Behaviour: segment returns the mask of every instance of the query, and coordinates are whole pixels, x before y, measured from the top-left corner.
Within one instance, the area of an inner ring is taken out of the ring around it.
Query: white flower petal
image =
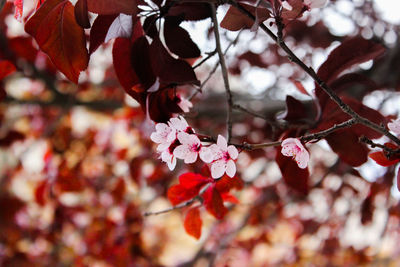
[[[225,138],[221,135],[218,135],[217,144],[220,149],[224,151],[228,150],[227,149],[227,142]]]
[[[199,153],[200,158],[203,162],[208,163],[212,162],[214,159],[214,155],[209,147],[202,147]]]
[[[177,134],[178,140],[181,142],[179,143],[186,144],[191,144],[191,142],[190,135],[185,132],[180,132]]]
[[[231,158],[235,160],[236,158],[237,160],[238,155],[238,151],[236,147],[232,145],[228,146],[228,153],[230,157]]]
[[[396,119],[398,120],[392,120],[392,122],[388,123],[388,126],[389,130],[397,134],[398,135],[400,135],[400,119]]]
[[[211,174],[212,178],[216,179],[221,177],[225,173],[226,167],[226,162],[223,160],[216,160],[218,161],[214,161],[211,166]]]
[[[187,164],[194,163],[197,159],[198,153],[196,152],[191,151],[191,152],[187,154],[188,155],[184,158],[184,162]]]
[[[235,176],[236,170],[236,166],[233,160],[229,160],[226,165],[226,173],[230,178],[231,176],[231,178]]]
[[[307,150],[305,150],[301,153],[297,154],[295,159],[299,167],[303,169],[307,167],[309,159],[309,154]]]
[[[173,155],[179,159],[185,159],[190,152],[191,154],[191,152],[188,148],[188,146],[184,145],[180,145],[176,147],[173,152]]]

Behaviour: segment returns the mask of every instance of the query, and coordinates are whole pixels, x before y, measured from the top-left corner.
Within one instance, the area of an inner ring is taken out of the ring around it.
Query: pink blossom
[[[231,145],[229,147],[226,140],[223,136],[219,135],[217,140],[217,144],[214,144],[209,147],[213,156],[213,160],[211,164],[211,176],[215,179],[223,176],[225,172],[229,177],[233,177],[236,172],[236,167],[234,161],[238,156],[238,151],[235,146]]]
[[[157,123],[155,127],[156,128],[156,132],[151,133],[150,139],[154,142],[159,144],[157,148],[157,151],[161,152],[168,148],[176,138],[176,130],[168,125],[164,123]]]
[[[396,120],[392,120],[392,122],[388,123],[388,127],[390,131],[394,132],[395,134],[400,135],[400,118]]]
[[[178,159],[183,159],[186,164],[193,163],[197,160],[197,156],[200,155],[200,157],[204,162],[208,163],[212,161],[212,156],[211,151],[207,148],[202,146],[200,139],[196,135],[183,132],[179,132],[178,135],[178,139],[181,144],[175,148],[173,153]]]
[[[171,118],[168,124],[169,124],[169,126],[179,132],[180,131],[182,131],[190,133],[194,133],[193,129],[190,127],[189,126],[185,119],[181,116],[177,117],[179,118]]]
[[[328,0],[304,0],[304,4],[310,8],[311,9],[315,8],[319,8],[324,7],[327,1]]]
[[[307,167],[309,159],[309,155],[308,151],[307,151],[299,140],[295,138],[288,138],[284,140],[283,140],[281,145],[282,147],[281,153],[285,156],[293,157],[293,158],[297,163],[299,167],[303,169]]]
[[[171,149],[168,148],[163,151],[162,152],[160,157],[163,162],[167,163],[168,168],[172,171],[175,168],[176,164],[176,159],[171,150]]]
[[[194,107],[193,106],[193,105],[189,100],[182,97],[178,97],[180,98],[180,103],[179,101],[178,106],[183,110],[181,111],[188,112],[189,112],[190,108]]]

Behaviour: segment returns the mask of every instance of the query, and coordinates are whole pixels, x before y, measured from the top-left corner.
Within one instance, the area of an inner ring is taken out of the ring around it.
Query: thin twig
[[[231,92],[229,84],[228,73],[226,66],[224,55],[221,48],[220,36],[219,33],[218,22],[216,16],[216,9],[215,4],[210,4],[210,5],[212,12],[213,29],[214,31],[216,45],[216,49],[218,53],[219,59],[219,61],[221,68],[223,78],[225,87],[227,102],[227,133],[228,131],[227,138],[228,142],[230,142],[232,135],[232,111],[233,101]]]
[[[330,128],[323,130],[319,132],[307,135],[302,136],[297,138],[303,142],[318,141],[330,134],[336,131],[341,129],[350,127],[356,123],[356,119],[353,118],[349,120],[339,124],[336,124]],[[243,150],[247,150],[249,151],[263,148],[277,146],[281,145],[282,141],[277,141],[273,142],[256,144],[250,144],[246,143],[234,145],[237,147],[242,149]]]
[[[304,62],[297,57],[294,53],[286,44],[283,40],[279,38],[262,22],[259,27],[275,41],[277,45],[285,51],[288,57],[288,59],[296,64],[306,72],[316,83],[320,87],[325,91],[328,95],[342,110],[344,112],[348,114],[355,119],[359,123],[364,125],[386,136],[396,143],[396,144],[400,145],[400,139],[399,139],[388,131],[383,125],[379,125],[363,117],[354,111],[350,106],[343,102],[339,96],[323,81],[319,77],[312,67],[308,67]],[[251,19],[255,21],[256,19],[254,15],[242,6],[233,0],[229,0],[229,3]],[[278,28],[283,26],[281,24],[277,24]],[[278,32],[282,30],[283,29],[278,29]]]
[[[389,159],[392,155],[396,154],[400,154],[400,149],[393,149],[389,147],[388,146],[373,142],[373,141],[364,136],[361,136],[359,139],[359,141],[367,144],[371,146],[371,148],[373,148],[378,147],[383,149],[386,153]]]
[[[179,209],[190,206],[192,204],[197,201],[202,201],[201,196],[209,187],[212,184],[210,183],[206,185],[200,190],[200,191],[198,195],[187,201],[171,207],[163,210],[152,212],[147,212],[143,213],[143,216],[146,216],[157,215],[169,212],[174,210]]]

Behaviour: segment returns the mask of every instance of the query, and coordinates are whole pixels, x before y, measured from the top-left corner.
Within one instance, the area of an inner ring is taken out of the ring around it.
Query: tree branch
[[[225,87],[227,102],[227,130],[228,134],[227,138],[228,142],[230,142],[232,135],[232,113],[233,101],[231,92],[229,84],[228,74],[225,61],[224,55],[221,48],[220,38],[218,26],[218,22],[216,16],[216,9],[215,4],[210,4],[210,5],[212,11],[212,15],[213,27],[215,38],[216,44],[216,48],[218,55]]]
[[[312,67],[309,67],[295,55],[293,51],[288,47],[284,41],[273,33],[265,24],[261,23],[259,27],[275,41],[277,45],[285,51],[288,57],[288,59],[296,64],[306,72],[316,83],[320,87],[325,91],[328,95],[342,110],[356,120],[356,122],[364,125],[386,136],[396,143],[396,144],[400,145],[400,141],[397,137],[393,135],[383,126],[376,124],[365,118],[361,116],[357,113],[349,106],[343,102],[340,98],[325,82],[321,80]],[[229,4],[235,7],[241,12],[250,18],[255,21],[256,19],[254,15],[239,4],[233,0],[229,0]],[[282,23],[277,23],[278,33],[282,31],[281,26],[282,28]]]
[[[157,211],[153,212],[147,212],[143,213],[143,216],[146,216],[157,215],[169,212],[174,210],[179,209],[190,206],[192,204],[197,201],[202,201],[201,196],[209,187],[212,184],[210,183],[206,185],[200,190],[200,191],[198,195],[187,201],[171,207],[164,210]]]

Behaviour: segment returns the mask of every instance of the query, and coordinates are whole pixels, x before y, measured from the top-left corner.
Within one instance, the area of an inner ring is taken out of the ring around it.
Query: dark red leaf
[[[175,3],[168,11],[168,15],[171,16],[183,16],[184,21],[185,20],[194,21],[202,20],[211,17],[211,11],[210,7],[208,3]]]
[[[374,152],[369,154],[369,157],[375,161],[379,165],[387,167],[395,164],[399,162],[400,160],[400,159],[388,159],[383,151],[377,151],[379,152]]]
[[[157,18],[158,20],[158,15],[156,14],[149,16],[144,20],[143,26],[143,30],[147,33],[145,34],[151,37],[151,38],[155,38],[159,34],[158,30],[156,26]]]
[[[150,46],[150,59],[152,68],[156,76],[160,78],[160,83],[171,84],[195,84],[199,85],[200,83],[197,79],[195,74],[193,70],[189,64],[185,61],[173,58],[167,51],[159,38],[155,38]]]
[[[44,206],[46,203],[47,198],[49,193],[47,180],[44,180],[36,187],[34,195],[35,195],[35,200],[40,206]]]
[[[178,104],[180,100],[176,95],[173,88],[167,88],[150,94],[148,96],[149,114],[151,119],[156,122],[166,122],[172,117],[174,113],[180,113],[184,111],[180,108]]]
[[[372,221],[374,209],[373,204],[373,198],[370,194],[363,202],[361,206],[361,223],[364,225],[369,223]]]
[[[369,150],[365,145],[359,142],[359,136],[350,129],[345,130],[340,130],[333,133],[326,137],[327,142],[331,147],[334,152],[337,153],[341,160],[352,166],[358,166],[366,162],[368,158],[368,154]]]
[[[74,13],[76,21],[81,27],[86,29],[89,28],[90,28],[90,24],[88,11],[87,4],[87,0],[78,0],[75,5],[74,9]]]
[[[121,178],[119,178],[115,186],[111,192],[111,194],[114,198],[116,203],[120,203],[124,198],[126,189],[125,181]]]
[[[190,235],[197,239],[199,239],[201,235],[202,221],[200,217],[200,213],[198,208],[191,208],[186,215],[184,222],[184,227],[186,232]]]
[[[199,49],[195,43],[192,40],[189,34],[186,30],[179,26],[181,20],[176,17],[166,17],[164,25],[164,34],[165,42],[169,50],[173,53],[182,58],[198,58],[201,54]]]
[[[28,21],[25,25],[25,31],[35,38],[41,50],[45,52],[49,56],[56,67],[70,80],[77,83],[81,71],[87,68],[89,58],[86,46],[86,40],[83,29],[76,23],[74,15],[74,8],[70,2],[66,0],[48,0],[43,3],[39,9]]]
[[[228,10],[225,16],[220,24],[221,27],[231,31],[237,31],[244,28],[250,28],[255,24],[254,20],[250,18],[235,7],[231,6]],[[250,5],[242,4],[242,6],[254,15],[257,10],[258,22],[260,23],[264,21],[270,17],[268,9],[264,8],[256,8]]]
[[[293,20],[302,16],[303,12],[306,11],[305,4],[304,6],[303,0],[287,0],[288,4],[292,7],[289,11],[289,9],[283,9],[282,14],[282,18],[285,19],[289,20]]]
[[[0,137],[0,147],[5,147],[9,146],[14,142],[19,140],[23,140],[25,137],[25,135],[19,132],[12,130],[5,135],[6,136]]]
[[[139,83],[139,80],[134,69],[133,69],[131,61],[132,53],[132,45],[130,39],[124,38],[117,38],[114,43],[112,52],[114,68],[119,81],[126,91],[132,90],[130,89]]]
[[[345,70],[356,64],[359,64],[369,60],[374,59],[383,54],[385,50],[383,46],[370,40],[367,40],[359,36],[348,39],[345,41],[331,52],[326,61],[322,64],[317,73],[321,80],[328,84],[332,82]],[[316,95],[321,101],[320,97],[326,98],[325,93],[317,84],[316,87]]]
[[[303,103],[300,101],[289,95],[287,95],[286,100],[286,113],[283,119],[287,121],[297,121],[306,118],[306,109]]]
[[[96,51],[99,46],[104,43],[108,30],[112,23],[118,15],[114,14],[115,15],[99,15],[95,20],[90,31],[90,35],[89,54],[91,54],[95,51]]]
[[[218,219],[222,219],[224,217],[228,210],[227,209],[223,204],[223,200],[220,193],[218,191],[213,184],[203,193],[204,204],[208,212]]]
[[[282,174],[283,179],[287,185],[287,186],[291,188],[297,192],[302,194],[307,195],[309,191],[309,173],[308,168],[303,169],[299,168],[296,162],[292,158],[284,156],[281,152],[281,147],[279,147],[276,152],[276,156],[275,159],[277,163]]]
[[[87,0],[88,10],[91,12],[96,13],[102,15],[106,15],[123,13],[128,14],[136,14],[137,10],[137,4],[135,0],[112,0],[114,1],[106,0]]]
[[[0,81],[6,77],[7,76],[11,74],[16,71],[16,69],[13,63],[7,60],[0,60]]]

